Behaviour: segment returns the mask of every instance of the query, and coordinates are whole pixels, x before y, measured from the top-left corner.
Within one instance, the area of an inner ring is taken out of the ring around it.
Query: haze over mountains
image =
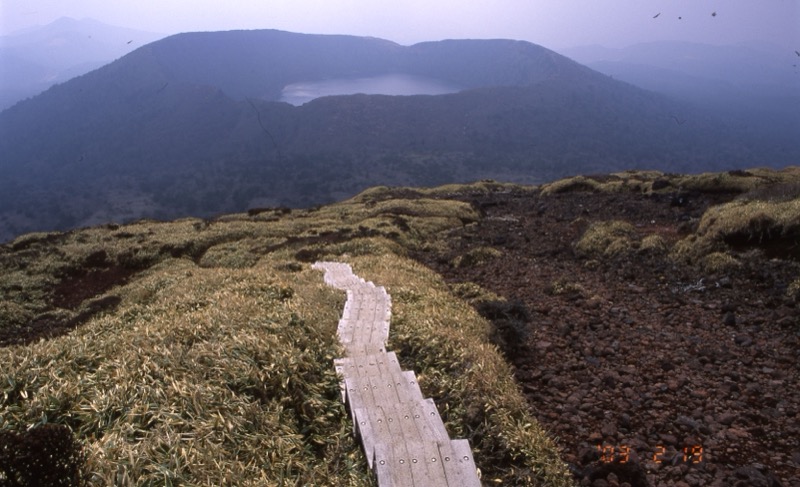
[[[147,217],[206,216],[258,206],[306,206],[334,201],[372,185],[428,185],[488,178],[536,183],[569,174],[647,168],[680,172],[797,163],[800,145],[790,136],[792,117],[780,120],[781,131],[749,127],[745,119],[719,116],[707,108],[644,90],[592,70],[554,52],[527,42],[504,40],[454,40],[403,46],[376,38],[309,35],[265,30],[178,34],[147,45],[99,69],[66,82],[0,113],[0,242],[26,231],[54,229]],[[296,106],[281,101],[287,86],[328,80],[369,79],[400,75],[460,89],[450,94],[403,96],[367,95],[327,96]]]
[[[112,26],[90,19],[79,20],[63,17],[43,27],[28,29],[0,37],[0,111],[23,99],[36,95],[56,83],[61,83],[102,66],[145,44],[165,36],[159,34]]]
[[[585,46],[562,50],[563,54],[595,70],[643,88],[693,102],[755,126],[762,125],[770,132],[778,131],[794,137],[800,132],[797,115],[800,110],[800,58],[791,50],[770,43],[753,41],[724,46],[708,45],[685,42],[669,42],[664,41],[638,44],[621,49],[613,49],[600,46]]]
[[[800,70],[797,66],[798,56],[789,49],[763,42],[749,42],[736,45],[718,46],[676,41],[672,42],[663,41],[638,44],[620,49],[614,49],[601,46],[587,46],[565,49],[561,53],[591,68],[655,91],[666,92],[692,97],[713,95],[719,89],[753,93],[767,93],[775,95],[798,94],[800,90]],[[673,85],[681,79],[693,81],[678,89]],[[715,83],[710,90],[711,83]]]

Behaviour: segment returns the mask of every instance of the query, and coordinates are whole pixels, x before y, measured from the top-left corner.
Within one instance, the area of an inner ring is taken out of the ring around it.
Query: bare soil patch
[[[87,268],[75,269],[52,289],[51,307],[43,311],[25,326],[0,328],[0,347],[12,345],[23,345],[43,339],[51,339],[68,333],[99,313],[114,310],[121,300],[117,295],[102,296],[105,292],[115,286],[124,284],[137,271],[123,267],[112,265],[106,268]],[[64,314],[63,310],[74,311]]]

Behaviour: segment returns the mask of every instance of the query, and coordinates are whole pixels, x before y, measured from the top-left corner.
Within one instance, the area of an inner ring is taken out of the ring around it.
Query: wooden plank
[[[398,373],[402,373],[402,371],[399,360],[395,352],[391,351],[387,352],[386,363],[386,369],[390,375],[397,375]]]
[[[408,461],[411,467],[411,472],[414,486],[447,486],[448,483],[445,471],[440,465],[438,446],[435,442],[406,442],[405,445],[408,456]]]
[[[425,429],[420,429],[414,417],[414,404],[400,404],[392,407],[386,407],[382,408],[387,421],[392,421],[400,426],[400,434],[404,443],[411,463],[412,475],[414,479],[414,485],[426,485],[434,486],[447,484],[445,473],[442,466],[436,442],[431,438],[425,437]],[[394,432],[395,436],[394,442],[401,441]]]
[[[381,377],[369,376],[362,376],[360,377],[348,377],[345,379],[346,389],[346,397],[351,408],[356,407],[370,407],[390,405],[400,403],[397,391],[393,383]]]
[[[368,341],[371,336],[374,325],[375,312],[374,309],[366,308],[360,308],[358,314],[359,328],[362,334]]]
[[[391,449],[391,462],[390,464],[392,481],[392,485],[413,487],[420,484],[415,484],[415,480],[409,456],[404,443],[400,442],[389,445]]]
[[[448,482],[443,468],[440,468],[437,464],[441,463],[437,454],[437,444],[429,442],[428,448],[422,443],[410,443],[396,442],[391,445],[382,445],[376,449],[376,465],[382,467],[380,461],[385,458],[390,467],[388,473],[391,480],[391,485],[407,487],[434,487],[447,486]],[[433,452],[431,460],[427,459],[427,449]],[[379,485],[383,487],[382,477],[379,473]],[[389,449],[392,453],[383,453]]]
[[[429,464],[424,458],[408,453],[404,445],[400,444],[391,445],[381,445],[376,451],[376,472],[379,486],[382,487],[390,485],[394,487],[438,487],[447,485],[445,475],[437,475],[438,469],[429,469]]]
[[[354,337],[356,332],[357,322],[350,319],[341,319],[337,327],[337,334],[339,338],[340,342],[344,344],[353,342]]]
[[[376,409],[377,416],[386,422],[390,436],[387,438],[387,442],[400,443],[406,440],[412,441],[418,439],[413,436],[406,439],[401,412],[395,409],[395,405],[387,405],[377,406]]]
[[[334,360],[334,367],[337,374],[341,378],[340,385],[340,390],[342,399],[342,403],[346,403],[346,388],[344,379],[345,375],[345,359],[338,358]]]
[[[374,460],[377,434],[373,431],[368,411],[366,408],[356,408],[353,412],[352,416],[355,427],[355,432],[360,441],[370,469],[374,467]]]
[[[418,385],[416,376],[413,370],[402,371],[399,379],[403,386],[403,394],[400,399],[404,402],[408,402],[415,403],[424,400],[421,390]]]
[[[381,444],[392,445],[392,456],[397,455],[395,446],[403,442],[395,442],[390,425],[383,413],[382,409],[375,407],[372,408],[369,408],[367,412],[373,435],[369,440],[373,450],[375,445]],[[397,465],[393,463],[393,470]],[[400,485],[405,485],[401,483]]]
[[[372,344],[354,343],[350,342],[352,343],[345,344],[345,348],[349,356],[365,356],[372,355],[386,352],[384,344]]]
[[[372,400],[376,406],[380,406],[398,404],[400,401],[397,390],[394,383],[390,378],[378,377],[371,377],[368,378],[373,396]]]
[[[342,316],[344,318],[351,318],[353,310],[353,293],[350,289],[346,289],[346,301],[343,309]]]
[[[443,465],[447,480],[447,485],[454,487],[481,487],[481,485],[473,459],[468,440],[451,440],[453,441],[441,442],[438,444],[441,457],[443,461]]]
[[[370,375],[374,375],[373,369],[376,369],[376,364],[379,359],[378,357],[370,355],[371,356],[353,356],[340,359],[344,368],[345,377],[358,377]]]
[[[429,398],[415,404],[413,411],[415,415],[415,419],[418,423],[418,428],[426,431],[425,436],[436,441],[442,441],[449,440],[448,434],[433,400]]]
[[[440,452],[438,447],[438,443],[431,441],[426,441],[422,443],[424,457],[429,477],[433,480],[430,485],[441,486],[448,485],[447,475],[446,474]]]
[[[352,415],[355,409],[364,408],[371,402],[371,393],[369,397],[370,401],[367,402],[365,394],[368,393],[368,385],[366,391],[361,389],[363,386],[359,383],[357,378],[346,378],[345,381],[346,403]]]
[[[413,403],[417,400],[416,396],[411,389],[404,372],[399,373],[401,374],[394,374],[384,377],[384,380],[393,384],[397,394],[399,403]]]
[[[422,442],[427,440],[422,434],[421,430],[417,427],[412,410],[413,406],[412,404],[399,404],[394,406],[393,406],[389,412],[384,414],[391,414],[400,425],[401,427],[403,440],[407,442]]]
[[[394,352],[387,352],[375,354],[354,356],[338,359],[336,363],[342,367],[343,375],[347,377],[359,377],[372,376],[376,377],[391,376],[395,376],[403,373],[400,368],[399,363]]]

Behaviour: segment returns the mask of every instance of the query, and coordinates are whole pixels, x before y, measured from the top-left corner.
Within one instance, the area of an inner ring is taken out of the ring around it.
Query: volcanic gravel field
[[[449,253],[423,252],[415,256],[454,283],[471,281],[507,299],[503,301],[478,303],[478,310],[495,324],[497,341],[515,367],[516,375],[536,417],[555,437],[580,486],[800,486],[800,308],[786,295],[787,286],[800,275],[797,248],[759,249],[759,242],[746,242],[735,250],[742,267],[721,274],[706,273],[698,266],[678,263],[664,251],[631,250],[610,258],[579,257],[573,247],[593,221],[623,220],[633,224],[641,235],[658,234],[670,245],[690,233],[707,207],[733,199],[733,194],[646,195],[635,193],[574,192],[549,195],[511,191],[467,199],[483,211],[483,219],[449,236]],[[453,265],[454,259],[474,249],[488,247],[503,253],[469,265]]]

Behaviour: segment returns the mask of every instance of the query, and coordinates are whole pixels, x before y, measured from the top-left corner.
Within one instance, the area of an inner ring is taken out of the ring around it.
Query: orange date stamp
[[[604,463],[627,463],[630,459],[631,448],[627,445],[596,445],[600,455],[600,461]],[[684,463],[695,464],[703,462],[704,452],[702,445],[694,445],[685,447],[676,454],[683,456],[678,459]],[[674,456],[668,454],[666,447],[658,445],[652,455],[652,461],[656,463],[673,460]]]

